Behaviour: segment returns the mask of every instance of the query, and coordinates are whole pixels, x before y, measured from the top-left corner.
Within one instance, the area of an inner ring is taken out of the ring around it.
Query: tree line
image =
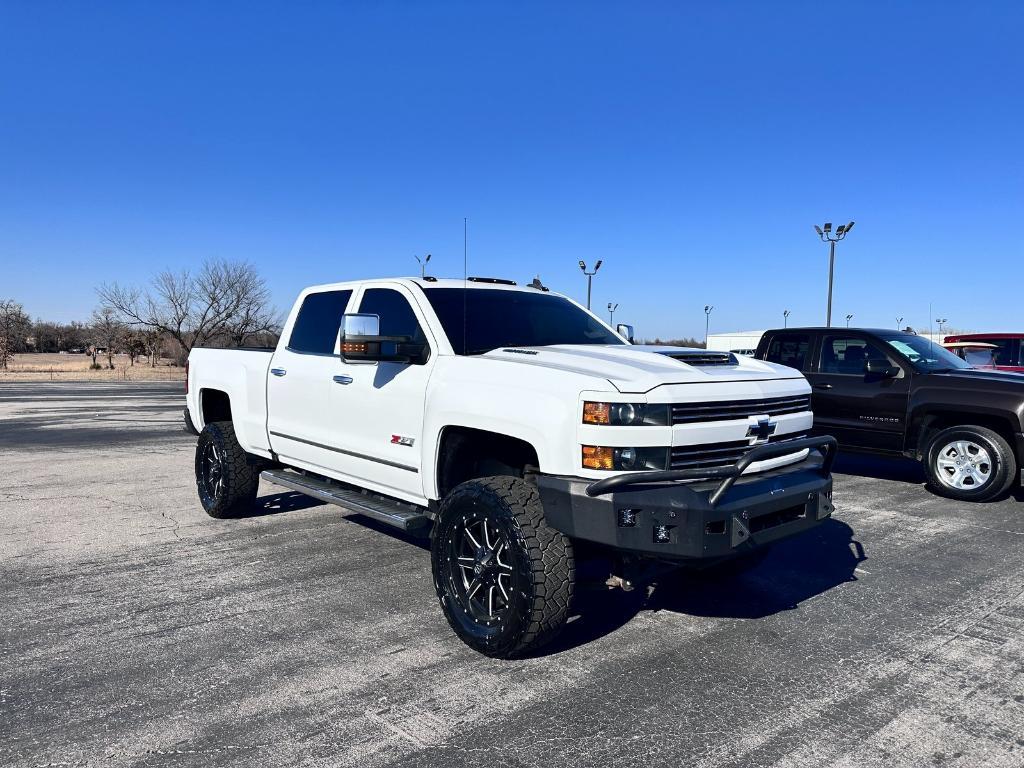
[[[83,352],[91,354],[93,367],[103,367],[97,358],[105,358],[105,365],[113,369],[114,354],[128,354],[132,366],[142,357],[155,367],[162,357],[169,357],[177,364],[183,364],[192,348],[198,346],[230,347],[275,344],[280,330],[279,315],[270,302],[270,290],[253,265],[240,261],[209,260],[197,271],[161,271],[145,286],[103,284],[96,289],[99,302],[88,322],[58,323],[39,319],[32,321],[21,303],[11,298],[0,298],[0,369],[6,370],[12,355],[27,352]]]

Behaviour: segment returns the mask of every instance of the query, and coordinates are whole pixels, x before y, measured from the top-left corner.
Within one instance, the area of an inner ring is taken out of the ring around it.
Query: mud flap
[[[735,548],[749,539],[750,535],[748,514],[744,511],[733,515],[731,529],[731,546]]]

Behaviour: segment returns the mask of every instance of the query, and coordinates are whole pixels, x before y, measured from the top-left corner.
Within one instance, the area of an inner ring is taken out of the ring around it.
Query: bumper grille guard
[[[711,508],[716,505],[751,464],[808,449],[816,449],[822,454],[823,460],[820,471],[825,478],[830,474],[838,444],[833,436],[821,436],[764,445],[753,448],[732,465],[719,467],[631,472],[599,480],[586,487],[586,494],[591,497],[603,495],[628,486],[678,481],[710,480],[721,479],[721,483],[708,498]],[[808,456],[801,464],[809,460]]]

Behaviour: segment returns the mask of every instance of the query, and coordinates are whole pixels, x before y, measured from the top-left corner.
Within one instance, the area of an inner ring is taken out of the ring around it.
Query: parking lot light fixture
[[[897,330],[901,330],[902,328],[902,324],[904,319],[902,316],[897,318]]]
[[[710,313],[715,308],[711,305],[705,305],[704,310],[706,317],[705,339],[704,340],[705,346],[705,350],[707,347],[708,338],[709,332],[709,323]]]
[[[852,314],[847,314],[846,317],[846,327],[849,328],[850,323],[851,319],[855,316]]]
[[[618,303],[613,304],[612,302],[609,302],[607,306],[609,313],[609,325],[612,325],[614,328],[614,313],[617,309],[619,305]]]
[[[418,255],[413,255],[419,263],[421,267],[421,279],[425,277],[425,271],[426,265],[431,259],[431,254],[427,254],[422,260]]]
[[[784,328],[788,327],[788,317],[790,316],[791,312],[789,309],[785,309],[783,313],[784,319]]]
[[[588,279],[587,288],[587,297],[586,308],[589,310],[591,306],[592,278],[600,268],[603,262],[600,258],[595,265],[593,271],[588,271],[585,263],[582,259],[578,263],[581,269]]]
[[[938,324],[939,328],[940,335],[944,334],[944,330],[943,326],[949,321],[945,318],[936,318],[935,322]]]
[[[831,320],[833,285],[834,271],[835,244],[846,236],[855,224],[851,220],[848,224],[840,225],[833,235],[832,230],[832,222],[826,222],[823,227],[814,226],[815,230],[823,242],[828,242],[830,248],[828,294],[826,323],[827,327],[831,327]]]

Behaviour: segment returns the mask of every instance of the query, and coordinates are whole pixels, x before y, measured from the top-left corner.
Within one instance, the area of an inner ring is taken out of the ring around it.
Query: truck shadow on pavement
[[[646,589],[639,587],[631,592],[591,588],[578,589],[573,618],[562,634],[552,645],[540,650],[538,655],[550,655],[593,641],[622,627],[642,611],[666,611],[711,618],[759,619],[784,611],[795,610],[802,603],[844,583],[857,581],[855,570],[867,557],[852,528],[842,521],[830,519],[818,527],[775,545],[762,562],[741,573],[730,574],[679,570],[668,574]]]
[[[833,467],[833,473],[846,474],[878,479],[921,485],[925,483],[924,471],[919,462],[906,458],[893,458],[846,452],[839,452]]]
[[[323,505],[323,502],[295,491],[284,491],[263,496],[256,498],[252,508],[244,517],[249,518],[266,516],[301,510]]]

